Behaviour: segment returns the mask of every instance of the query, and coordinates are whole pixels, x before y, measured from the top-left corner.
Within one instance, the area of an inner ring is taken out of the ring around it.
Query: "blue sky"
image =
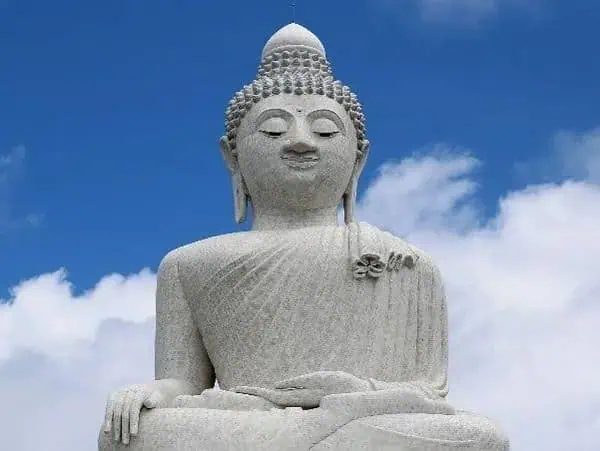
[[[290,21],[291,13],[286,1],[233,2],[154,1],[52,2],[3,0],[0,12],[0,148],[4,155],[18,145],[27,149],[21,170],[7,194],[0,191],[0,202],[9,203],[11,217],[2,221],[18,221],[28,215],[40,216],[39,226],[8,229],[0,224],[0,293],[27,276],[66,267],[78,288],[89,287],[108,270],[129,273],[147,265],[155,267],[166,250],[198,238],[234,229],[229,180],[216,143],[223,130],[223,112],[231,94],[253,78],[263,43],[277,28]],[[477,175],[485,182],[481,199],[492,215],[497,194],[525,183],[515,170],[515,162],[538,158],[546,151],[550,137],[559,129],[584,130],[598,124],[600,111],[600,61],[596,58],[600,5],[586,0],[544,2],[535,10],[500,4],[498,13],[483,17],[477,26],[441,20],[436,23],[423,23],[414,9],[403,2],[388,4],[353,0],[341,2],[298,1],[296,20],[311,29],[325,42],[336,76],[353,87],[366,108],[372,151],[362,185],[367,184],[383,161],[400,158],[427,144],[440,141],[472,149],[484,163]]]
[[[600,360],[595,358],[600,337],[600,239],[600,61],[598,57],[600,3],[594,0],[297,0],[296,21],[312,30],[323,42],[337,78],[351,86],[365,106],[371,151],[360,185],[359,218],[390,230],[433,255],[445,278],[450,316],[450,398],[453,404],[489,415],[507,431],[515,451],[595,451],[600,449]],[[231,95],[254,78],[263,44],[276,30],[293,19],[288,1],[232,2],[105,0],[101,2],[0,0],[0,400],[0,435],[12,450],[80,451],[94,448],[108,392],[124,385],[153,379],[154,292],[156,267],[168,250],[195,240],[236,230],[229,177],[216,144],[224,129],[224,111]]]

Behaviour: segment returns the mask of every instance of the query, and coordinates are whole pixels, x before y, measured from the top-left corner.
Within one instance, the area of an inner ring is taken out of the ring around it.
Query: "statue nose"
[[[318,150],[315,144],[311,141],[309,137],[302,135],[296,135],[285,145],[283,150],[286,152],[304,153],[311,152],[315,152]]]
[[[316,152],[317,150],[316,146],[310,143],[303,141],[297,141],[291,143],[287,145],[285,150],[287,151],[291,151],[297,153]]]

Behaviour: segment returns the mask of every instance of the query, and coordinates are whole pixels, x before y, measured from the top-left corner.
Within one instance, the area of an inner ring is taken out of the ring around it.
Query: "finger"
[[[174,399],[173,403],[173,407],[178,408],[184,408],[190,406],[192,401],[194,401],[194,398],[198,398],[198,396],[184,395],[179,395]]]
[[[154,408],[158,405],[162,398],[162,394],[157,390],[153,390],[149,397],[144,400],[144,406],[150,409]]]
[[[259,387],[239,386],[232,389],[233,392],[238,393],[256,396],[264,399],[278,405],[282,405],[289,406],[290,399],[289,395],[288,397],[282,396],[287,392],[275,390]]]
[[[428,400],[426,409],[425,407],[426,412],[421,412],[423,413],[452,415],[456,414],[456,409],[448,403],[444,401],[434,400]]]
[[[259,387],[240,386],[232,389],[233,392],[258,396],[280,406],[287,407],[304,407],[309,408],[318,406],[321,399],[324,394],[322,390],[305,389],[285,390],[275,390]]]
[[[313,389],[297,389],[299,390],[285,391],[280,392],[280,396],[276,404],[287,407],[296,407],[311,408],[318,407],[321,400],[324,395],[323,390]]]
[[[319,389],[296,389],[292,390],[279,390],[273,391],[271,397],[263,397],[266,399],[282,407],[299,407],[310,408],[318,406],[321,398],[324,396],[324,392]]]
[[[114,439],[116,442],[120,441],[121,435],[121,423],[122,411],[124,400],[125,394],[121,394],[118,398],[114,405],[113,416],[113,425]]]
[[[130,406],[132,401],[135,396],[135,392],[129,391],[126,396],[122,409],[121,428],[122,437],[122,441],[125,445],[129,444],[130,434],[129,435],[130,419]]]
[[[298,376],[280,381],[274,385],[276,389],[288,388],[311,388],[320,387],[325,383],[341,383],[356,379],[355,377],[347,373],[340,371],[319,371]]]
[[[261,387],[239,386],[232,389],[231,391],[237,393],[252,395],[261,397],[269,399],[274,396],[278,393],[274,390]]]
[[[129,420],[130,424],[130,435],[136,436],[138,432],[140,412],[144,402],[145,397],[145,393],[139,393],[133,400],[130,405],[130,416]]]
[[[338,392],[355,391],[357,387],[362,387],[366,385],[364,381],[350,374],[340,371],[321,371],[302,375],[277,382],[274,386],[277,389],[302,388],[309,389],[322,389],[330,393]]]
[[[108,434],[111,430],[113,416],[114,402],[114,397],[112,394],[107,401],[105,415],[104,432]]]
[[[277,389],[296,388],[305,388],[306,384],[311,382],[311,380],[314,380],[314,377],[310,375],[303,375],[287,379],[278,382],[273,386]]]
[[[185,401],[184,396],[186,395],[179,395],[173,399],[171,407],[176,408],[181,408],[184,404]]]

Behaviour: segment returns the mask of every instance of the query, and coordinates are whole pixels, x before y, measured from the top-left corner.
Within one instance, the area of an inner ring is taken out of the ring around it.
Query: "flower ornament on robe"
[[[411,255],[404,255],[404,256],[400,253],[392,252],[388,259],[387,268],[388,272],[393,270],[398,271],[403,268],[412,269],[414,268],[418,260],[418,256],[414,257]]]
[[[388,271],[398,271],[403,268],[414,269],[415,266],[418,259],[409,254],[404,256],[400,253],[392,252],[387,263],[383,262],[379,255],[370,253],[364,254],[359,259],[354,262],[353,269],[353,274],[355,279],[362,279],[368,277],[375,279],[378,279],[383,273],[386,267]]]
[[[367,277],[375,278],[375,279],[379,278],[386,268],[386,264],[382,261],[379,255],[375,254],[364,254],[354,263],[353,272],[354,278],[359,279]]]

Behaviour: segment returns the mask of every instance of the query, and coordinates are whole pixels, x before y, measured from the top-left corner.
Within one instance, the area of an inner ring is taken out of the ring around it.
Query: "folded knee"
[[[98,451],[110,451],[114,450],[115,447],[112,434],[108,433],[105,433],[103,429],[101,429],[99,434],[98,441]]]
[[[102,429],[99,434],[98,441],[98,451],[122,451],[120,450],[134,451],[137,447],[133,446],[134,437],[129,445],[124,445],[120,442],[115,441],[113,433],[105,433]]]
[[[488,419],[484,417],[465,414],[455,415],[454,424],[455,429],[463,435],[466,439],[475,441],[482,444],[482,449],[498,450],[501,451],[508,449],[508,439],[502,430]]]
[[[471,446],[478,450],[501,451],[509,450],[508,441],[505,435],[498,427],[485,417],[460,413],[455,415],[398,414],[394,415],[383,415],[363,418],[355,421],[359,423],[368,430],[372,428],[378,431],[387,431],[388,437],[397,436],[399,439],[403,437],[430,442],[444,443],[448,446],[454,445]]]

